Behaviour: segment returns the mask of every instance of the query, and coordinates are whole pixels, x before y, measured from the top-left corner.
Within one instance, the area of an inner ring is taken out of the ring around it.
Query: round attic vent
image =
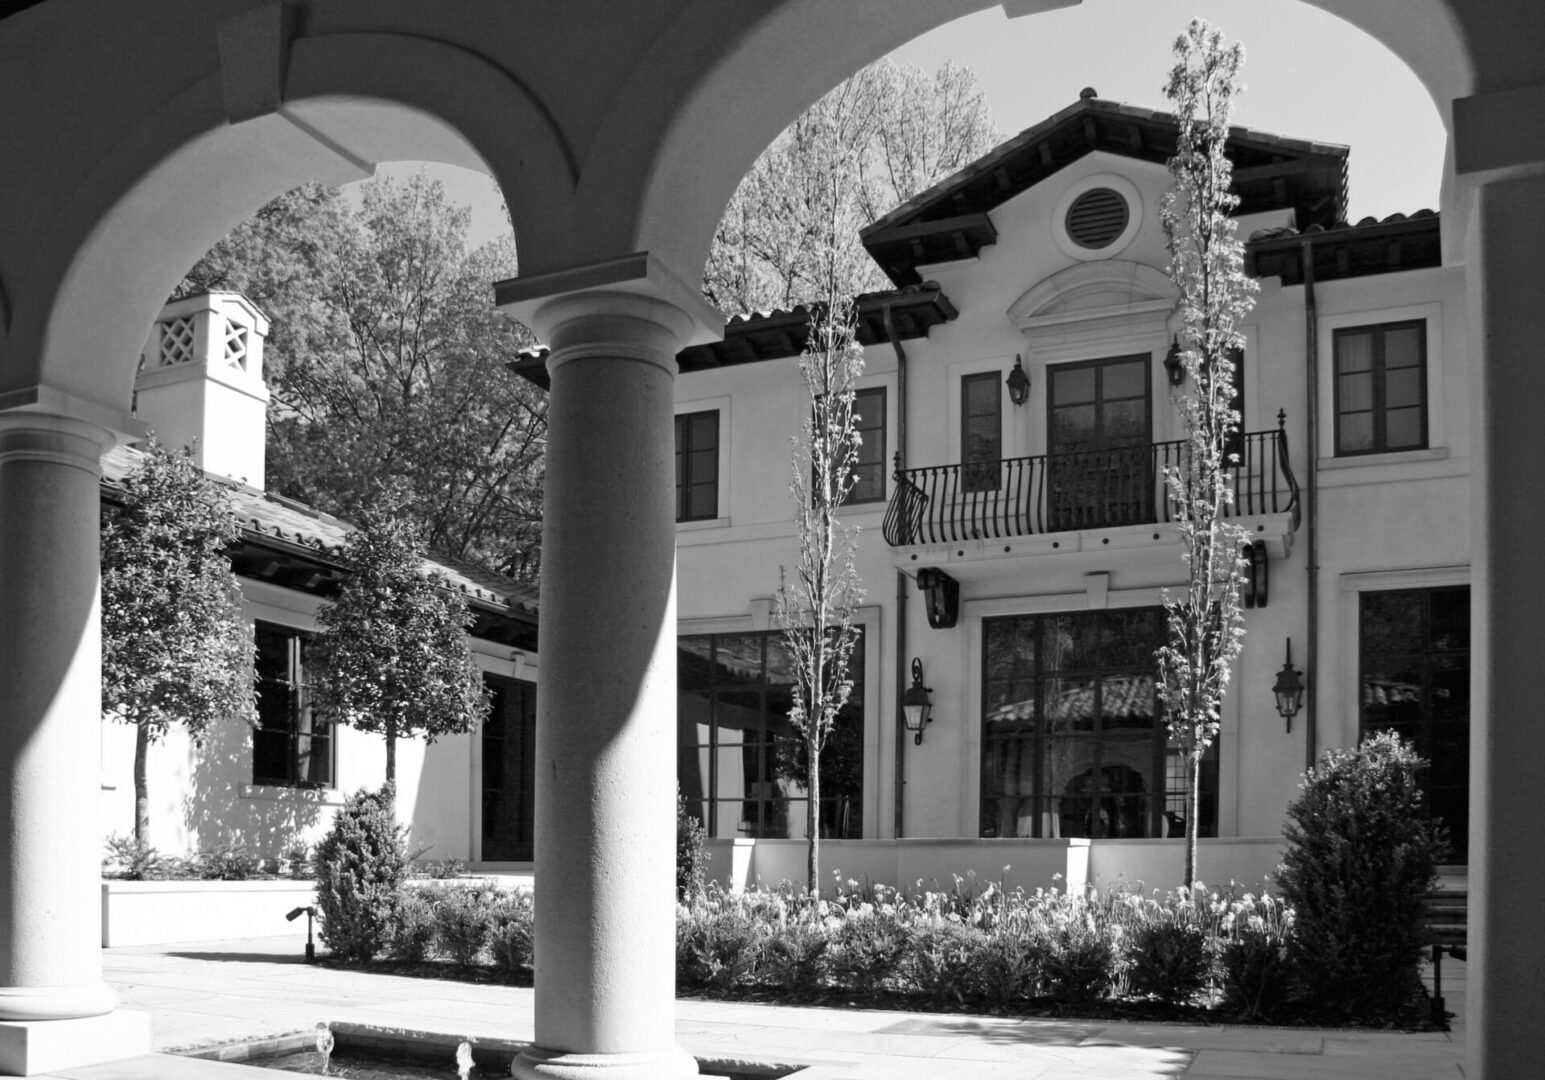
[[[1073,202],[1066,213],[1065,228],[1068,235],[1078,246],[1087,249],[1101,249],[1110,245],[1125,232],[1129,219],[1129,208],[1126,199],[1116,191],[1103,186],[1084,191]]]

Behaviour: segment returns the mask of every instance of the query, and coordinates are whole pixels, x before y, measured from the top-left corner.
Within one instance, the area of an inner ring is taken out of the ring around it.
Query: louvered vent
[[[1117,192],[1108,188],[1094,188],[1077,197],[1067,212],[1066,230],[1070,238],[1081,247],[1088,249],[1099,249],[1110,245],[1125,231],[1129,218],[1129,209],[1126,200]]]

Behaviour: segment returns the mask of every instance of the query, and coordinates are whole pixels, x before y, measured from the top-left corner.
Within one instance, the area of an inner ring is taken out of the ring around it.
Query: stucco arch
[[[275,92],[279,107],[248,119],[231,119],[252,93],[225,70],[198,80],[137,126],[86,176],[53,218],[44,260],[11,301],[15,311],[0,373],[0,402],[63,401],[82,414],[108,419],[128,406],[137,342],[172,285],[206,249],[265,202],[304,182],[344,183],[368,177],[379,161],[433,160],[487,172],[500,183],[520,240],[553,245],[565,231],[577,165],[560,132],[540,102],[504,70],[463,48],[422,38],[393,34],[335,34],[292,42]],[[226,55],[226,69],[240,63]]]
[[[1125,306],[1153,301],[1172,303],[1175,298],[1175,290],[1167,274],[1153,267],[1128,260],[1108,259],[1070,266],[1035,283],[1006,309],[1009,320],[1019,326],[1040,317]]]

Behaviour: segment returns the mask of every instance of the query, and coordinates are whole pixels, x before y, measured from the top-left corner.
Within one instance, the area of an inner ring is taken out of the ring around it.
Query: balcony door
[[[1048,520],[1053,531],[1153,522],[1154,481],[1148,353],[1051,366],[1048,370],[1048,442],[1047,475]]]

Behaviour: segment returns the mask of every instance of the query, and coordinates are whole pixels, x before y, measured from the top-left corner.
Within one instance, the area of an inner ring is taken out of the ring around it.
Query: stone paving
[[[700,1060],[772,1062],[805,1066],[799,1080],[901,1080],[967,1077],[992,1080],[1144,1080],[1149,1078],[1359,1080],[1449,1080],[1463,1076],[1463,1024],[1452,1033],[1398,1033],[1114,1023],[789,1007],[688,1000],[677,1002],[677,1041]],[[302,939],[282,938],[105,950],[104,973],[128,1007],[153,1013],[155,1056],[49,1074],[75,1080],[269,1080],[275,1073],[237,1064],[170,1056],[165,1052],[306,1030],[325,1020],[522,1041],[533,1037],[532,990],[332,970],[301,963]],[[1449,960],[1444,966],[1444,990],[1450,1009],[1464,1010],[1464,964]]]

